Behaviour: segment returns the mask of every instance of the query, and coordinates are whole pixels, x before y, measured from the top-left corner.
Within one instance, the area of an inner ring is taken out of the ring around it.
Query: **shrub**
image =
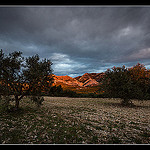
[[[44,98],[40,96],[31,96],[30,99],[37,104],[38,108],[39,107],[41,106],[43,101],[44,101]]]

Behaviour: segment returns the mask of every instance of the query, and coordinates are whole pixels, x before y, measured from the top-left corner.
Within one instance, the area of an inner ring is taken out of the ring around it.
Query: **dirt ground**
[[[44,106],[53,111],[58,113],[64,118],[67,120],[67,116],[74,119],[80,123],[85,124],[88,129],[92,131],[97,138],[97,142],[100,143],[107,143],[111,142],[118,143],[150,143],[150,101],[144,101],[132,100],[133,104],[134,102],[135,107],[125,107],[121,106],[121,100],[119,99],[97,98],[77,98],[57,97],[45,97]]]
[[[0,143],[5,144],[59,144],[150,144],[150,100],[139,102],[141,101],[133,100],[135,107],[125,107],[121,106],[121,99],[95,98],[79,98],[57,97],[44,97],[45,101],[44,101],[42,106],[39,108],[29,100],[27,96],[20,104],[20,111],[12,113],[0,112]]]

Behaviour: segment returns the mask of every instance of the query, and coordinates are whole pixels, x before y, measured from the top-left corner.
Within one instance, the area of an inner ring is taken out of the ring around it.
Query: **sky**
[[[128,68],[139,63],[144,63],[146,68],[150,69],[150,6],[81,6],[76,6],[4,6],[0,6],[0,48],[6,53],[10,53],[14,51],[21,51],[25,57],[37,54],[42,58],[50,59],[53,63],[52,67],[54,75],[68,75],[72,77],[76,77],[85,73],[98,73],[103,72],[114,66],[120,66],[124,65]]]

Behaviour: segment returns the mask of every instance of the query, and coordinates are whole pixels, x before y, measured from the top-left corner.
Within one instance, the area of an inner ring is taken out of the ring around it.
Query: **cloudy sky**
[[[54,69],[53,73],[57,75],[69,75],[73,77],[79,76],[87,72],[90,73],[94,72],[97,73],[106,71],[106,69],[115,66],[120,66],[125,65],[126,67],[130,67],[138,63],[136,62],[144,63],[147,68],[150,69],[150,6],[131,6],[59,6],[14,6],[8,7],[0,6],[0,48],[4,50],[7,53],[15,51],[22,51],[24,56],[31,56],[38,53],[41,58],[49,58],[53,63],[52,68]]]

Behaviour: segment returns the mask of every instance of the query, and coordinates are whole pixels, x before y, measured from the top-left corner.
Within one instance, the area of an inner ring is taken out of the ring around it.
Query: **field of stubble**
[[[21,109],[19,113],[7,113],[1,112],[0,127],[0,142],[4,144],[14,143],[25,144],[78,144],[150,144],[150,101],[146,101],[140,102],[136,100],[132,100],[136,107],[128,108],[130,107],[124,107],[120,105],[120,99],[96,98],[78,98],[56,97],[45,97],[42,107],[39,109],[26,98],[21,104]]]

